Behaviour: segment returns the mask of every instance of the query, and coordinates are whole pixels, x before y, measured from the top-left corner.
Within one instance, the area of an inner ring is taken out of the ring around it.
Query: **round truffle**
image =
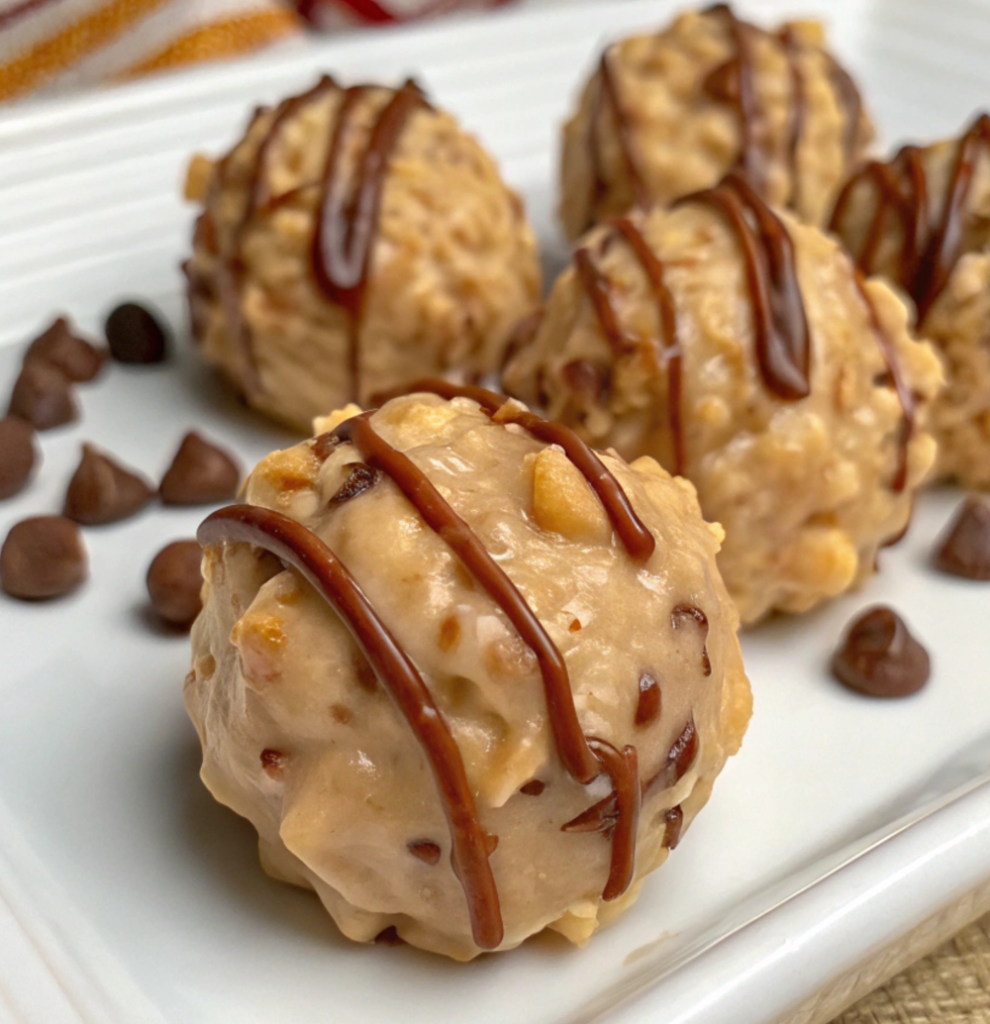
[[[256,113],[240,143],[212,168],[194,160],[186,191],[205,194],[205,208],[197,223],[192,257],[185,266],[193,332],[207,360],[216,365],[254,407],[309,435],[312,418],[352,401],[371,404],[377,395],[425,375],[455,372],[474,379],[497,369],[514,324],[539,300],[540,274],[535,242],[520,199],[502,182],[492,157],[448,115],[432,106],[412,82],[397,90],[371,86],[341,87],[326,77],[310,91]]]
[[[835,194],[872,139],[873,129],[851,77],[825,49],[822,27],[810,22],[787,24],[770,33],[737,18],[727,5],[718,5],[705,11],[682,13],[666,30],[619,41],[606,49],[563,133],[561,217],[568,235],[574,239],[593,224],[636,206],[666,205],[694,191],[712,187],[733,169],[744,174],[768,202],[791,208],[802,220],[819,225],[829,213]]]
[[[346,410],[319,423],[326,434],[262,460],[247,482],[247,504],[219,510],[204,522],[204,609],[193,628],[193,664],[184,695],[204,749],[203,779],[217,798],[256,824],[264,868],[279,879],[314,888],[346,936],[364,942],[384,933],[464,961],[487,949],[509,949],[547,926],[580,943],[635,899],[645,875],[661,864],[708,797],[715,777],[741,742],[752,703],[736,637],[737,616],[714,566],[721,530],[702,521],[693,488],[645,458],[631,465],[612,455],[595,456],[574,434],[480,388],[462,398],[449,391],[393,399],[372,415]]]
[[[542,325],[529,346],[519,351],[503,375],[509,392],[546,406],[551,416],[575,428],[591,445],[612,447],[628,460],[649,454],[696,485],[703,514],[727,531],[718,565],[746,624],[775,609],[798,613],[857,584],[872,573],[878,548],[903,532],[909,520],[913,494],[933,464],[936,446],[926,428],[927,406],[941,384],[940,364],[930,348],[908,334],[906,308],[888,286],[861,278],[842,249],[822,232],[768,208],[742,178],[733,177],[671,209],[633,215],[592,231],[552,291]]]
[[[872,162],[848,181],[833,210],[831,225],[864,272],[885,275],[913,298],[918,333],[934,344],[943,361],[947,386],[933,405],[931,427],[939,446],[935,477],[954,479],[969,487],[990,489],[990,349],[985,342],[990,315],[990,115],[979,116],[959,137],[925,147],[905,146],[888,163]]]

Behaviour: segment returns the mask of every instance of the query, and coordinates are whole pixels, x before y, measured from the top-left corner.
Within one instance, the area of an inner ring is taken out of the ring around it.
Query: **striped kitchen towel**
[[[496,6],[506,0],[285,0],[45,0],[0,0],[0,102],[38,93],[71,92],[93,84],[119,81],[208,59],[236,56],[268,44],[300,37],[308,25],[327,30],[358,24],[386,24],[463,9]]]

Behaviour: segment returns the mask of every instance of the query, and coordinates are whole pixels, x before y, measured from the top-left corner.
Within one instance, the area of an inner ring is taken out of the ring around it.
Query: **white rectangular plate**
[[[774,620],[743,639],[757,710],[743,750],[720,779],[710,805],[631,912],[581,950],[541,938],[514,952],[459,966],[409,949],[355,946],[341,939],[313,896],[268,880],[258,866],[251,828],[211,801],[197,779],[198,751],[180,702],[188,642],[155,630],[144,617],[143,576],[150,557],[169,538],[192,535],[202,512],[158,509],[119,526],[87,531],[93,578],[78,594],[45,607],[0,601],[0,1018],[36,1022],[354,1022],[571,1024],[599,1020],[770,1023],[943,908],[990,882],[990,681],[987,619],[990,589],[936,575],[926,565],[931,544],[959,496],[944,490],[924,497],[907,541],[882,556],[882,573],[862,591],[803,618]],[[552,266],[566,252],[553,225],[555,137],[577,84],[606,38],[668,19],[671,6],[639,0],[499,16],[298,46],[294,51],[54,104],[26,103],[0,115],[0,395],[10,388],[24,341],[58,308],[95,330],[108,306],[128,294],[156,300],[175,327],[181,355],[163,369],[112,367],[98,383],[82,389],[83,422],[43,435],[44,466],[25,494],[0,506],[0,533],[22,516],[58,510],[81,440],[92,440],[156,477],[183,432],[193,425],[237,450],[248,465],[289,438],[239,407],[188,350],[177,267],[190,236],[190,212],[178,197],[185,163],[195,149],[217,152],[235,138],[252,106],[305,86],[323,69],[351,79],[395,80],[411,71],[495,151],[509,180],[524,193]],[[776,3],[744,4],[744,12],[770,21],[823,8],[837,50],[856,73],[887,140],[952,134],[990,94],[987,8],[976,0]],[[934,676],[923,693],[902,702],[872,702],[837,687],[826,672],[829,652],[853,611],[877,600],[894,603],[933,652]]]

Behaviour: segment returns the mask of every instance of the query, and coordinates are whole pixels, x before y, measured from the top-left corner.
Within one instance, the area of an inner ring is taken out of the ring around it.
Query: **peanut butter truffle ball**
[[[547,406],[549,413],[596,446],[611,446],[628,460],[649,454],[696,485],[703,514],[727,531],[718,566],[745,622],[753,622],[774,608],[798,613],[853,586],[872,573],[878,548],[907,528],[913,494],[932,465],[936,447],[926,427],[928,403],[941,384],[939,362],[928,346],[911,339],[905,306],[885,284],[860,278],[845,253],[823,232],[772,212],[741,178],[730,177],[725,184],[691,198],[671,210],[632,215],[591,233],[553,289],[543,323],[532,342],[508,364],[504,383],[512,393]]]
[[[215,796],[257,826],[263,866],[276,878],[313,888],[346,936],[366,943],[388,929],[415,945],[465,961],[485,950],[511,948],[547,926],[580,943],[635,900],[645,876],[661,864],[704,803],[727,757],[738,749],[750,714],[750,694],[736,638],[737,618],[714,563],[722,531],[703,522],[691,484],[673,479],[648,457],[630,465],[613,455],[596,456],[572,434],[491,393],[472,388],[472,398],[420,393],[390,401],[374,414],[337,413],[318,424],[326,434],[262,460],[247,483],[247,505],[220,510],[203,523],[205,608],[196,623],[185,702],[204,745],[203,779]]]
[[[814,22],[793,23],[769,33],[736,17],[727,5],[718,5],[704,11],[684,13],[662,32],[624,39],[608,48],[582,94],[577,111],[563,130],[561,217],[568,235],[574,239],[592,224],[634,206],[666,205],[694,191],[714,186],[731,170],[742,172],[770,204],[790,207],[802,220],[819,225],[827,216],[837,191],[873,137],[873,129],[851,77],[824,48],[823,29]]]
[[[186,271],[193,332],[206,358],[224,373],[252,406],[308,434],[312,418],[354,400],[367,403],[377,394],[427,374],[456,371],[471,379],[496,369],[512,327],[538,300],[540,276],[534,237],[519,199],[503,182],[490,155],[449,116],[431,105],[412,82],[397,90],[367,85],[345,89],[325,78],[308,92],[256,113],[241,141],[216,165],[197,157],[190,169],[187,193],[204,201]]]
[[[954,478],[967,487],[990,488],[990,348],[986,345],[990,323],[990,117],[982,114],[960,137],[925,147],[906,146],[887,163],[872,162],[851,179],[837,201],[831,224],[864,272],[885,275],[911,296],[915,308],[918,333],[935,344],[943,362],[948,385],[933,405],[931,427],[939,445],[935,477]]]

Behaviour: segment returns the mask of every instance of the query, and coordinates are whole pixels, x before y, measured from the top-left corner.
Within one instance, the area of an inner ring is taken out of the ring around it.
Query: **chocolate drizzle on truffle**
[[[896,493],[902,493],[907,485],[909,445],[915,430],[915,399],[903,376],[893,345],[881,323],[861,272],[857,269],[854,275],[856,286],[867,308],[871,327],[887,368],[887,372],[895,390],[902,409],[902,419],[899,433],[897,462],[890,488]]]
[[[344,146],[356,107],[369,89],[365,86],[352,87],[344,93],[325,167],[312,251],[312,261],[315,280],[328,299],[338,304],[348,313],[351,323],[351,348],[352,394],[358,398],[360,380],[359,325],[364,303],[371,252],[377,232],[381,198],[391,155],[410,116],[424,104],[423,93],[413,81],[407,81],[386,103],[371,126],[366,148],[355,172],[355,178],[349,188],[343,174]]]
[[[667,403],[673,450],[673,464],[671,470],[675,475],[684,475],[686,463],[682,411],[682,353],[677,333],[676,311],[672,296],[666,285],[664,265],[654,253],[638,227],[627,217],[620,217],[610,223],[615,234],[605,235],[602,248],[615,237],[622,237],[640,264],[658,308],[662,335],[661,345],[654,349],[657,366],[666,365],[668,378]],[[624,332],[611,299],[612,287],[608,278],[596,264],[589,247],[585,246],[574,252],[575,266],[583,288],[592,304],[599,326],[615,357],[620,357],[640,347],[640,343]],[[568,380],[573,386],[575,375],[571,373]],[[568,368],[575,364],[569,364],[564,369],[566,377]]]
[[[784,224],[762,200],[749,182],[737,174],[731,174],[717,187],[687,197],[680,202],[708,203],[723,214],[737,235],[745,261],[748,285],[753,308],[757,358],[765,384],[780,399],[791,401],[807,397],[810,393],[810,333],[798,278],[793,243]]]
[[[668,381],[667,403],[674,456],[672,471],[674,475],[685,475],[686,459],[682,409],[682,387],[683,357],[677,330],[676,311],[673,298],[665,282],[665,269],[661,260],[656,256],[638,227],[627,216],[616,220],[614,226],[627,244],[640,264],[647,279],[658,309],[662,331],[662,358],[667,367]]]
[[[844,147],[847,165],[856,158],[863,107],[862,97],[853,79],[839,63],[830,54],[826,54],[830,79],[839,105],[845,115]]]
[[[787,205],[794,210],[800,205],[800,179],[798,171],[798,154],[806,118],[806,104],[804,88],[804,78],[798,58],[798,44],[792,25],[786,25],[776,34],[786,56],[791,84],[791,102],[788,113],[789,123],[787,154],[791,177],[791,193]]]
[[[905,147],[888,163],[871,162],[849,180],[838,197],[831,216],[830,230],[840,232],[853,197],[866,182],[871,183],[875,193],[875,201],[863,243],[854,257],[859,268],[866,273],[872,273],[888,219],[892,212],[900,218],[903,236],[899,260],[898,283],[911,294],[916,304],[918,325],[922,324],[941,293],[962,253],[964,223],[976,164],[980,156],[990,154],[990,116],[982,113],[959,138],[951,172],[946,181],[938,222],[933,224],[930,212],[932,205],[928,181],[920,151],[915,147]]]
[[[377,231],[381,196],[392,153],[411,114],[427,102],[416,84],[408,80],[383,106],[370,126],[366,147],[356,166],[352,181],[346,181],[343,171],[345,141],[354,128],[354,113],[365,97],[378,87],[361,84],[344,90],[330,76],[324,76],[309,91],[283,101],[274,111],[256,111],[248,131],[263,115],[271,114],[269,125],[257,149],[250,175],[247,203],[233,237],[232,269],[221,282],[221,298],[231,334],[243,357],[245,387],[252,392],[263,390],[250,330],[240,311],[241,247],[249,224],[259,211],[268,211],[309,188],[320,187],[316,226],[312,248],[312,270],[317,285],[328,299],[342,307],[350,319],[351,348],[350,357],[354,396],[358,397],[360,378],[358,335],[371,254]],[[303,110],[334,91],[342,94],[320,181],[305,183],[278,197],[270,194],[266,177],[268,161],[287,124]],[[228,170],[229,156],[220,162],[213,187],[219,187]]]
[[[587,131],[587,149],[591,172],[591,193],[586,228],[595,222],[608,186],[602,163],[601,146],[602,122],[607,110],[614,124],[616,138],[631,186],[635,205],[646,208],[650,203],[649,191],[639,167],[628,118],[625,112],[615,77],[610,65],[608,48],[601,56],[598,74],[592,84],[591,108]]]
[[[737,167],[761,194],[765,188],[766,170],[766,156],[762,143],[765,128],[759,108],[756,94],[755,73],[751,50],[750,34],[756,31],[752,25],[739,19],[728,4],[715,4],[707,12],[727,19],[736,54],[733,63],[735,70],[735,88],[728,91],[738,115],[742,141]]]
[[[340,617],[383,685],[388,689],[420,743],[434,774],[451,831],[453,868],[464,889],[469,908],[474,938],[480,949],[494,949],[502,942],[503,930],[498,893],[488,860],[488,838],[482,827],[459,748],[420,673],[376,613],[364,593],[333,551],[308,529],[281,513],[249,505],[234,505],[215,512],[202,523],[197,536],[203,546],[225,542],[253,544],[268,551],[299,572],[319,592]]]
[[[484,412],[501,424],[517,424],[541,441],[559,446],[596,493],[615,531],[630,557],[637,562],[647,561],[655,549],[655,539],[637,515],[623,489],[595,452],[569,428],[542,418],[504,396],[477,386],[458,385],[438,379],[418,380],[402,390],[408,393],[431,393],[448,400],[461,397],[477,402]]]

